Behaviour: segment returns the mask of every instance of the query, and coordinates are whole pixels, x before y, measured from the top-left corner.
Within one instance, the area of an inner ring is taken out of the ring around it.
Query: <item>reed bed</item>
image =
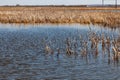
[[[38,23],[72,23],[89,24],[97,24],[105,26],[115,27],[119,27],[120,25],[120,8],[94,8],[96,7],[91,8],[87,7],[89,8],[73,7],[0,7],[0,22],[3,23],[33,23],[31,24]]]
[[[75,56],[84,58],[88,60],[90,59],[87,57],[93,56],[91,57],[96,58],[102,56],[102,57],[107,56],[106,58],[108,59],[108,64],[112,63],[110,62],[117,63],[118,63],[120,59],[120,40],[119,40],[120,38],[118,37],[114,37],[114,35],[109,36],[104,34],[105,33],[99,34],[90,30],[87,34],[83,36],[84,35],[80,35],[80,37],[78,38],[73,38],[65,37],[67,38],[63,41],[66,41],[62,44],[65,45],[63,48],[57,47],[59,48],[54,48],[50,47],[54,44],[45,44],[45,48],[44,49],[46,54],[52,55],[57,53],[57,57],[59,57],[60,53],[61,55],[62,53],[67,55],[68,56]],[[84,37],[86,36],[87,38]],[[46,42],[49,43],[51,42]]]

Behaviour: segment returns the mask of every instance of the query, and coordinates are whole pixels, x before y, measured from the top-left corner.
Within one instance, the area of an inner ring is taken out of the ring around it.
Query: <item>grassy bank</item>
[[[111,7],[104,7],[106,8],[100,7],[69,7],[0,7],[0,22],[3,23],[72,23],[89,24],[99,24],[104,26],[119,27],[120,25],[120,7],[117,8],[117,9],[113,7],[109,8]]]

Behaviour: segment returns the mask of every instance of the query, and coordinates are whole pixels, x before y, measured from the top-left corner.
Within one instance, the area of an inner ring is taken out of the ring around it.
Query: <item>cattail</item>
[[[113,60],[118,61],[119,60],[118,56],[118,52],[116,48],[115,47],[111,48],[113,49]]]
[[[70,46],[70,42],[68,38],[67,37],[66,42],[67,46]]]
[[[105,41],[104,34],[102,34],[102,48],[106,47],[105,46]]]
[[[87,56],[87,52],[85,48],[84,47],[81,51],[81,56],[83,57]]]
[[[47,44],[45,48],[46,53],[51,53],[51,49]]]
[[[106,47],[105,46],[105,41],[106,40],[102,39],[102,48]]]
[[[95,42],[94,38],[91,38],[91,48],[94,48],[95,44]]]
[[[75,52],[68,47],[66,50],[66,53],[69,55],[75,54],[73,53]]]
[[[99,56],[98,55],[98,48],[96,48],[95,51],[95,57]]]
[[[108,36],[106,39],[107,48],[111,47],[110,46],[110,38]]]

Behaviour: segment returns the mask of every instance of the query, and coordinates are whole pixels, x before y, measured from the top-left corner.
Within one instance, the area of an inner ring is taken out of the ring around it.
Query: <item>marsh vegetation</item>
[[[119,8],[109,7],[0,7],[0,22],[3,23],[26,23],[24,24],[29,23],[29,24],[40,23],[72,23],[89,24],[98,24],[104,26],[115,27],[119,27],[120,23],[120,8],[118,7]]]

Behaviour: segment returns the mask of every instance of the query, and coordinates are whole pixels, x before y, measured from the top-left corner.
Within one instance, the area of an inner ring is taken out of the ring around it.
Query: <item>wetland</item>
[[[0,80],[101,80],[105,79],[106,80],[119,80],[120,78],[120,64],[119,60],[120,54],[120,28],[115,28],[103,27],[99,25],[95,25],[89,24],[91,25],[70,24],[38,24],[33,25],[29,24],[25,25],[26,24],[0,24]]]

